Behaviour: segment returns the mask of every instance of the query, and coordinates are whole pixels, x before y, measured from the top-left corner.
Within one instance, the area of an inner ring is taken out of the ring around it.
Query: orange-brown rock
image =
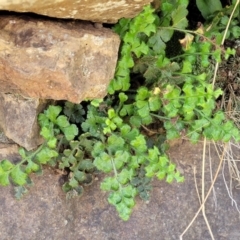
[[[56,21],[33,19],[28,17],[4,16],[0,16],[0,23],[0,92],[21,94],[26,97],[45,99],[66,100],[76,103],[86,99],[101,98],[105,96],[107,87],[114,75],[118,54],[118,50],[120,42],[119,37],[109,29],[101,28],[96,28],[90,23],[75,21]]]
[[[5,10],[19,12],[32,12],[43,15],[59,18],[69,18],[87,20],[95,22],[116,23],[121,17],[130,18],[136,15],[142,10],[143,6],[151,2],[153,0],[86,0],[82,1],[80,0],[53,0],[49,1],[31,0],[0,0],[0,9]]]

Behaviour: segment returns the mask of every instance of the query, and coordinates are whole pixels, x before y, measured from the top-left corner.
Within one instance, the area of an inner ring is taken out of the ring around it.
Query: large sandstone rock
[[[7,94],[0,93],[0,129],[5,133],[6,137],[12,140],[16,143],[22,146],[28,150],[30,150],[36,147],[42,143],[42,139],[39,134],[39,127],[37,121],[37,117],[39,113],[43,111],[47,104],[47,101],[43,101],[38,99],[25,99],[19,95]],[[1,157],[1,150],[0,155]]]
[[[0,10],[8,10],[18,12],[32,12],[43,15],[60,18],[70,18],[86,20],[97,22],[114,23],[118,21],[118,19],[125,17],[128,18],[134,17],[136,15],[142,10],[143,6],[151,2],[153,0],[86,0],[70,0],[54,0],[50,1],[30,0],[0,0]]]
[[[44,99],[67,100],[78,103],[85,99],[101,98],[105,96],[107,87],[114,74],[117,60],[120,41],[119,37],[109,29],[101,28],[95,28],[92,24],[78,21],[58,21],[38,20],[27,17],[5,16],[0,16],[0,70],[1,74],[0,79],[0,92],[10,93],[17,93],[27,97]]]

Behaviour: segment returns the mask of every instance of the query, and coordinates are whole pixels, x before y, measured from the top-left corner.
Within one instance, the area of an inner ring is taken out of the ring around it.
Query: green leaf
[[[45,114],[41,113],[38,115],[38,121],[41,127],[45,126],[49,126],[50,121],[49,120],[47,116]]]
[[[94,99],[91,101],[91,105],[93,105],[95,107],[99,107],[99,106],[103,101],[103,99]]]
[[[110,193],[110,194],[108,198],[108,202],[113,205],[115,205],[115,206],[121,202],[122,198],[119,192],[114,192]]]
[[[129,115],[129,116],[133,114],[133,105],[131,104],[124,104],[124,105],[121,110],[119,114],[119,115],[123,117],[127,115]]]
[[[47,127],[43,126],[41,129],[40,134],[42,136],[47,140],[51,138],[52,136],[53,138],[52,130],[51,130]]]
[[[119,150],[123,150],[124,148],[125,142],[123,138],[114,134],[113,134],[108,138],[107,142],[108,144],[107,148],[110,153],[114,153]]]
[[[9,185],[10,184],[9,179],[9,173],[7,172],[2,172],[0,169],[0,185],[5,186]]]
[[[10,175],[14,183],[21,186],[27,183],[27,174],[25,173],[21,170],[19,165],[16,165],[11,172]]]
[[[79,187],[77,186],[79,185],[77,180],[75,178],[71,178],[68,183],[68,184],[73,188]]]
[[[149,92],[148,88],[144,87],[140,87],[137,92],[136,100],[138,101],[140,100],[144,100],[148,98],[149,96],[150,98],[150,90]]]
[[[38,160],[41,164],[45,164],[53,158],[54,158],[58,156],[58,152],[49,148],[46,147],[44,148],[38,153],[37,154],[36,156]]]
[[[192,71],[192,63],[186,60],[185,61],[184,59],[182,68],[181,72],[184,73],[191,73]]]
[[[25,172],[28,174],[32,172],[37,172],[40,168],[38,164],[34,163],[34,162],[29,160],[27,165],[25,169]]]
[[[111,160],[111,158],[107,153],[103,152],[102,152],[99,157],[96,157],[94,161],[95,162],[93,162],[97,169],[106,173],[111,172],[113,168]]]
[[[66,116],[61,115],[56,119],[56,123],[60,128],[64,128],[69,126],[70,124]]]
[[[26,153],[24,148],[20,147],[18,151],[20,155],[22,158],[23,159],[27,158],[26,157]]]
[[[201,13],[204,18],[207,19],[208,17],[209,16],[218,11],[221,11],[222,7],[221,1],[219,0],[196,0],[196,2],[197,6]]]
[[[44,111],[44,113],[47,117],[50,120],[55,123],[56,121],[57,116],[59,115],[62,110],[63,109],[59,106],[56,106],[50,105],[47,110]]]
[[[155,145],[152,149],[148,149],[148,158],[151,163],[155,163],[159,161],[158,160],[160,154],[159,150]]]
[[[160,170],[162,171],[157,172],[157,174],[156,175],[159,180],[163,180],[166,176],[166,171]]]
[[[172,183],[174,179],[174,175],[172,174],[168,174],[166,180],[166,182],[171,183]]]
[[[61,129],[64,133],[65,136],[68,141],[70,141],[74,139],[77,134],[78,136],[78,129],[76,125],[74,124],[72,124],[68,126]]]
[[[179,171],[178,173],[177,171],[174,176],[174,177],[178,183],[183,182],[184,182],[184,177],[180,175]]]
[[[108,115],[109,119],[111,119],[115,117],[116,115],[115,110],[111,108],[111,109],[108,110]]]
[[[2,169],[2,170],[6,172],[7,171],[11,170],[15,165],[12,164],[9,160],[5,159],[0,162],[0,166]]]
[[[47,142],[48,147],[51,148],[56,148],[57,142],[57,138],[54,137],[54,138],[49,139]]]
[[[161,106],[161,102],[159,96],[152,96],[154,97],[150,97],[148,101],[150,110],[153,111],[157,111],[159,110]]]
[[[16,199],[20,200],[23,196],[24,195],[28,192],[27,188],[26,188],[23,186],[16,186],[18,187],[14,187],[15,195]]]
[[[120,131],[121,129],[121,136],[125,139],[129,141],[134,140],[136,137],[137,136],[139,135],[139,130],[135,128],[132,129],[129,125],[125,124],[121,127]]]
[[[105,147],[105,145],[100,141],[98,141],[94,146],[93,153],[92,151],[92,156],[95,157],[99,156],[103,151],[104,153]]]
[[[150,111],[149,105],[147,101],[139,100],[136,102],[136,105],[138,109],[137,111],[140,117],[145,117],[149,115],[149,111]]]
[[[145,176],[150,178],[154,177],[154,176],[157,172],[159,169],[159,165],[156,163],[151,164],[153,163],[149,164],[145,167],[145,168],[146,173]]]
[[[131,198],[136,196],[137,192],[136,188],[135,188],[131,185],[127,185],[127,186],[122,188],[122,192],[123,196],[127,198]]]
[[[120,184],[124,185],[128,183],[132,178],[133,176],[133,171],[132,169],[128,170],[124,168],[118,175],[118,178],[117,178]]]
[[[139,58],[142,54],[147,55],[147,54],[149,50],[149,49],[148,45],[143,42],[141,42],[139,46],[136,42],[137,41],[132,42],[134,43],[132,51],[135,53],[138,58]]]
[[[128,160],[130,156],[128,152],[126,151],[124,151],[120,150],[122,151],[117,151],[114,157],[114,163],[117,170],[121,169],[123,167],[124,163],[128,162]]]
[[[120,94],[119,92],[119,99],[121,103],[125,103],[123,102],[127,101],[128,97],[125,93],[121,92]]]
[[[110,190],[117,191],[119,188],[119,183],[116,178],[110,177],[106,177],[101,184],[101,186],[100,186],[102,190],[107,191],[112,191]]]
[[[171,15],[173,23],[173,25],[172,26],[176,28],[185,29],[188,25],[188,21],[186,17],[188,13],[187,8],[186,10],[186,6],[180,5],[179,6],[176,10],[173,11]]]
[[[90,159],[87,160],[87,159],[83,160],[82,160],[79,165],[79,169],[85,171],[89,171],[94,169],[95,168],[94,165]]]
[[[131,125],[134,127],[139,128],[141,126],[142,122],[142,118],[139,116],[131,116],[130,121]]]
[[[74,176],[77,181],[82,182],[86,179],[86,173],[81,171],[74,171]]]
[[[125,205],[130,209],[134,207],[135,206],[135,202],[133,198],[128,198],[124,197],[123,200],[122,200]]]
[[[118,204],[117,203],[116,208],[117,210],[121,219],[123,219],[125,221],[129,220],[130,216],[132,212],[132,209],[128,207],[127,206],[124,202],[122,202]]]
[[[143,135],[138,135],[135,139],[130,142],[130,143],[134,150],[138,153],[142,153],[146,151],[147,149],[146,141]]]

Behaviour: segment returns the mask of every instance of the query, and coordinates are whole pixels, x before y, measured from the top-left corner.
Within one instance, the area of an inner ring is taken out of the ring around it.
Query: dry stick
[[[225,143],[222,155],[220,161],[218,168],[215,175],[212,183],[207,194],[206,195],[206,196],[200,207],[196,213],[192,220],[180,236],[180,240],[182,240],[183,235],[186,233],[193,223],[202,209],[209,196],[214,185],[218,175],[220,171],[224,156],[224,153],[227,145]]]
[[[213,180],[213,172],[212,168],[211,153],[210,144],[208,144],[208,153],[209,163],[210,175],[211,183]],[[214,188],[214,186],[212,191],[213,193],[213,198],[215,205],[215,209],[217,209],[217,200],[216,193]]]
[[[193,170],[194,178],[195,186],[197,194],[199,201],[200,207],[201,205],[201,200],[198,188],[197,184],[196,175],[196,168],[194,165]]]
[[[204,202],[205,190],[205,168],[206,152],[206,136],[204,139],[203,149],[202,164],[202,202]],[[203,204],[202,211],[203,216],[205,221],[211,237],[212,239],[213,240],[215,239],[213,235],[212,231],[206,216],[205,209],[205,204]]]

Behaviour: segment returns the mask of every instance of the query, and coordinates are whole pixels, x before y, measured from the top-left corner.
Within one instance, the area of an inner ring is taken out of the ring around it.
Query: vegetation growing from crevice
[[[186,137],[195,143],[203,136],[208,139],[227,142],[233,139],[238,142],[240,138],[239,131],[234,122],[229,120],[222,109],[216,104],[223,91],[212,84],[213,67],[216,62],[221,63],[230,56],[234,56],[235,49],[221,47],[222,33],[225,29],[232,11],[234,4],[225,8],[220,7],[219,2],[210,8],[197,4],[204,18],[210,13],[212,17],[204,24],[199,24],[197,29],[188,30],[188,0],[162,0],[157,10],[148,4],[139,15],[132,19],[121,19],[113,28],[122,40],[115,76],[108,88],[108,95],[103,99],[95,100],[83,106],[80,104],[76,105],[66,102],[63,108],[59,106],[51,106],[39,115],[40,133],[46,142],[35,151],[29,153],[21,148],[22,161],[15,165],[6,159],[0,162],[0,185],[7,185],[11,182],[17,186],[17,197],[26,192],[25,184],[30,183],[29,173],[40,171],[44,163],[55,166],[68,176],[63,188],[69,198],[82,194],[84,185],[91,184],[94,174],[102,172],[105,176],[101,185],[101,189],[109,192],[108,200],[116,209],[123,220],[128,220],[135,204],[135,199],[138,194],[142,199],[147,200],[151,189],[151,180],[155,177],[161,180],[182,182],[183,178],[177,170],[176,165],[169,160],[166,151],[166,140],[182,137]],[[228,39],[233,40],[240,36],[240,31],[238,15],[236,15],[230,23]],[[183,36],[177,43],[176,36]]]

